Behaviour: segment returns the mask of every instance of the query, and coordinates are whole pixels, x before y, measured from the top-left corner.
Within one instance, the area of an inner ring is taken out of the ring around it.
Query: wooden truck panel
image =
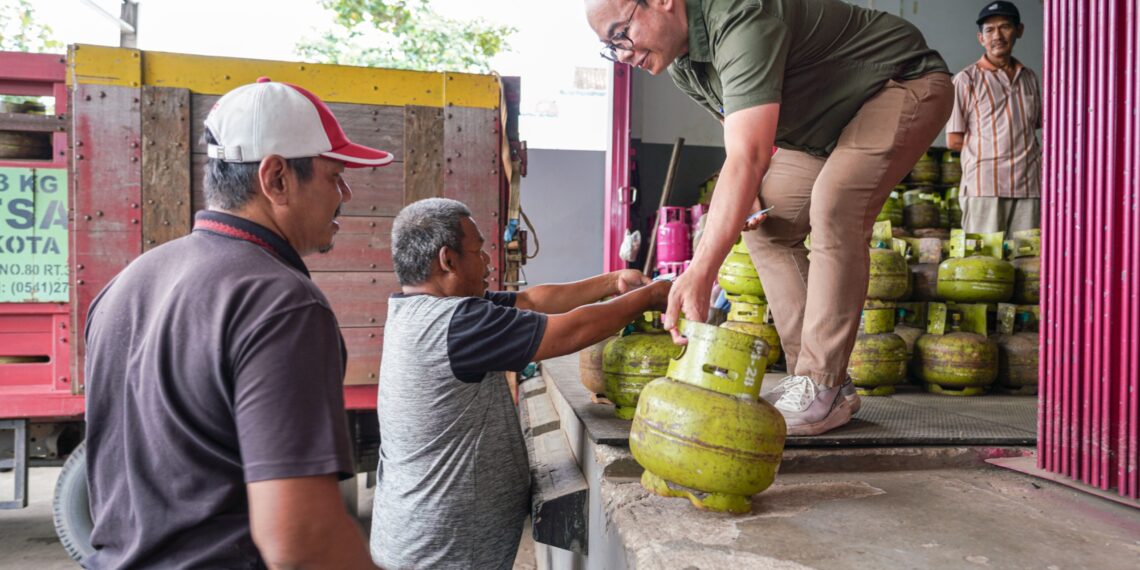
[[[190,232],[194,212],[205,208],[202,186],[205,151],[203,119],[222,94],[262,76],[301,85],[326,100],[352,141],[393,152],[394,162],[386,167],[351,169],[344,174],[354,194],[344,206],[335,248],[330,254],[309,256],[305,261],[336,312],[349,353],[345,392],[348,409],[373,408],[389,294],[400,290],[393,269],[390,236],[393,218],[405,204],[427,197],[445,196],[466,202],[483,230],[494,267],[490,287],[501,290],[503,279],[502,229],[509,186],[502,171],[501,84],[497,77],[450,73],[433,73],[210,57],[81,45],[71,47],[67,58],[15,54],[4,60],[24,66],[5,85],[31,80],[44,83],[26,94],[54,94],[59,105],[56,117],[0,116],[8,124],[35,130],[59,129],[53,140],[59,151],[53,161],[7,162],[0,166],[27,168],[66,166],[68,202],[68,302],[45,303],[29,297],[24,303],[0,303],[1,353],[39,354],[43,362],[4,364],[0,390],[9,402],[20,402],[0,417],[44,417],[34,404],[48,397],[82,397],[83,332],[90,303],[108,282],[138,255]],[[71,400],[70,407],[42,403],[43,411],[71,415],[82,409]]]

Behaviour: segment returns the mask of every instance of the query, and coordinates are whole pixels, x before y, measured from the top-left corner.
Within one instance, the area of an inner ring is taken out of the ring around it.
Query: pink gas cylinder
[[[658,276],[670,274],[675,277],[679,276],[688,268],[689,262],[688,260],[680,262],[659,262],[656,267]]]
[[[682,262],[691,258],[691,241],[690,222],[688,218],[689,209],[685,207],[667,207],[660,208],[658,215],[656,253],[657,263]]]

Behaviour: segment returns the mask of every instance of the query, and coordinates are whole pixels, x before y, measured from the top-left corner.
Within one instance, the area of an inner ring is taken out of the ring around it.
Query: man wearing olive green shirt
[[[604,43],[603,56],[656,73],[667,70],[679,88],[724,124],[726,160],[721,170],[705,230],[689,269],[674,282],[664,320],[679,344],[685,342],[675,328],[679,315],[700,318],[706,313],[712,280],[741,228],[773,310],[791,374],[766,396],[785,415],[789,435],[815,435],[847,423],[860,404],[846,372],[867,288],[869,259],[868,245],[874,220],[894,185],[900,181],[938,134],[952,111],[953,91],[947,66],[914,26],[899,17],[833,0],[586,0],[587,21]],[[771,213],[746,222],[746,215],[770,206]],[[810,272],[804,240],[810,230],[812,245]]]

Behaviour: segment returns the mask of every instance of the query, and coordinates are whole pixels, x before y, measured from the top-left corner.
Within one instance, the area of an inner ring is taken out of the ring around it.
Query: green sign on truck
[[[68,195],[67,170],[56,168],[0,168],[0,303],[65,302],[69,301],[68,257]]]

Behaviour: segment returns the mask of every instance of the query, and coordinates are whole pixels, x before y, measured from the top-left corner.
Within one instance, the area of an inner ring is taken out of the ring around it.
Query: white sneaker
[[[793,376],[784,380],[776,388],[782,391],[774,405],[784,416],[788,436],[804,436],[821,434],[846,424],[861,405],[852,385],[849,391],[844,389],[850,382],[849,378],[842,385],[828,388],[817,385],[809,376]]]
[[[761,398],[774,405],[788,389],[789,387],[798,382],[793,382],[795,375],[790,375],[782,378],[771,390],[761,393]],[[844,382],[840,387],[844,398],[849,400],[853,400],[852,414],[857,413],[861,407],[861,401],[851,378],[847,377]]]
[[[853,400],[853,406],[851,411],[852,415],[858,412],[861,407],[861,400],[853,383],[852,379],[848,376],[840,387],[841,391],[843,397],[849,400]]]
[[[784,376],[770,391],[760,393],[761,398],[772,404],[775,404],[787,389],[789,385],[789,381],[796,377],[793,375]]]

